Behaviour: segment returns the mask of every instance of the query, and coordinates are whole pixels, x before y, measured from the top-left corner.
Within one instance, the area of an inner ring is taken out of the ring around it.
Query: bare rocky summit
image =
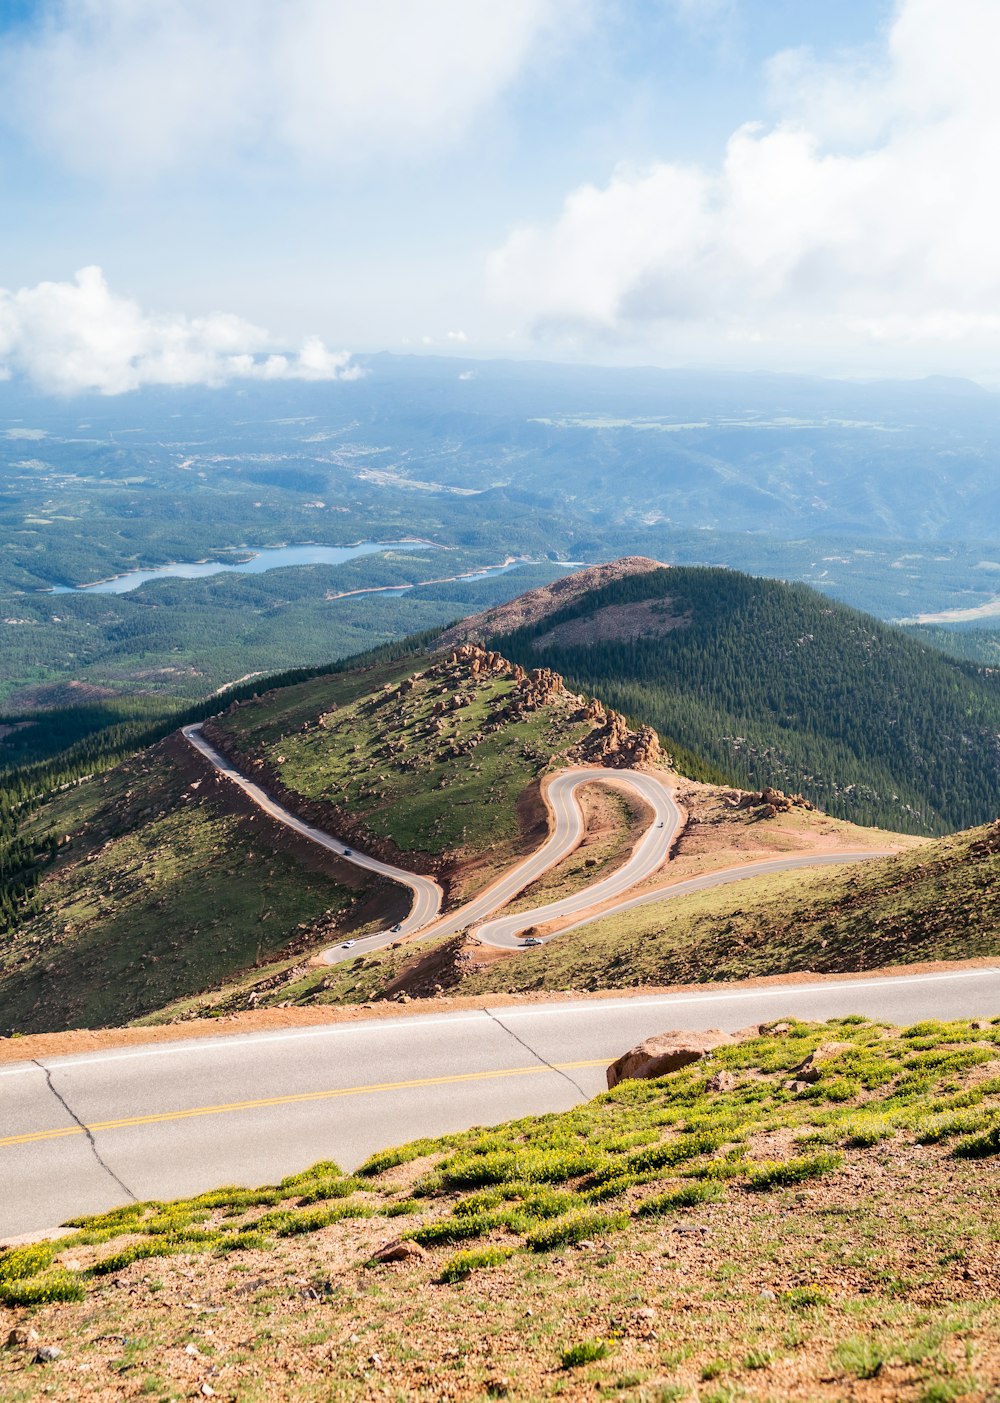
[[[567,575],[551,584],[528,592],[510,601],[463,620],[441,635],[438,644],[441,649],[453,648],[464,642],[482,642],[489,638],[503,636],[536,623],[573,603],[578,597],[632,575],[645,574],[667,567],[661,562],[639,556],[627,556],[614,561],[589,567]]]

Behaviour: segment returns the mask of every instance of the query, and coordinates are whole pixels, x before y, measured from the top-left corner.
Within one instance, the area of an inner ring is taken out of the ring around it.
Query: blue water
[[[409,550],[424,550],[433,548],[427,543],[411,541],[388,543],[364,542],[352,547],[329,547],[317,545],[291,546],[258,550],[248,561],[231,564],[215,561],[192,563],[174,563],[146,570],[135,570],[110,579],[76,587],[55,586],[51,592],[58,594],[81,592],[120,594],[131,591],[150,581],[172,577],[190,579],[225,573],[259,574],[275,568],[320,564],[337,564],[362,556],[389,550],[397,546],[405,546]]]

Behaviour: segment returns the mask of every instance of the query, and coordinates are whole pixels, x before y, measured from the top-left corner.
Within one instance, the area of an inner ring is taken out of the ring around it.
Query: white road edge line
[[[96,1053],[69,1054],[0,1068],[0,1077],[44,1070],[184,1052],[237,1051],[256,1044],[275,1043],[356,1032],[362,1027],[380,1031],[397,1031],[488,1020],[490,1014],[484,1009],[460,1013],[447,1013],[389,1020],[366,1020],[334,1025],[325,1025],[289,1032],[278,1031],[258,1034],[220,1034],[203,1038]],[[729,992],[695,991],[633,999],[584,1000],[521,1007],[514,1005],[496,1005],[505,1018],[616,1012],[638,1008],[734,1001],[766,997],[782,998],[842,991],[941,982],[1000,975],[1000,967],[984,967],[938,974],[900,974],[868,980],[844,980],[810,984],[762,987]]]

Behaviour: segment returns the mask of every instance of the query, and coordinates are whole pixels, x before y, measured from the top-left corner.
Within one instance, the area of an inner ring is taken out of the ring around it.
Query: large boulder
[[[609,1090],[625,1079],[651,1079],[663,1076],[704,1058],[719,1047],[730,1045],[736,1040],[733,1036],[717,1029],[696,1032],[678,1031],[667,1032],[647,1039],[618,1058],[607,1069],[607,1082]]]

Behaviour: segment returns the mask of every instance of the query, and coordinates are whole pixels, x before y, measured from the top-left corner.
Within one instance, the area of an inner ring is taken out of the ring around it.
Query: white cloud
[[[61,393],[93,391],[113,396],[146,385],[220,385],[235,379],[279,380],[284,379],[316,380],[356,379],[363,373],[347,352],[330,352],[318,338],[309,338],[295,355],[274,352],[272,336],[237,316],[219,313],[197,318],[148,315],[135,301],[112,293],[99,267],[79,270],[73,282],[45,282],[13,292],[0,289],[0,378],[21,374],[45,390]]]
[[[822,64],[803,51],[776,56],[767,72],[779,118],[771,127],[748,123],[732,135],[717,169],[660,162],[639,170],[622,166],[605,186],[585,185],[569,193],[554,223],[515,228],[489,261],[493,299],[539,337],[584,345],[613,342],[667,348],[680,358],[692,349],[749,344],[851,354],[950,342],[984,356],[1000,348],[1000,260],[996,255],[1000,186],[993,178],[1000,127],[1000,86],[995,75],[1000,46],[1000,7],[995,0],[900,0],[880,48]]]
[[[388,149],[405,152],[452,140],[513,82],[547,39],[578,23],[588,4],[575,0],[271,0],[43,0],[39,21],[16,37],[8,34],[0,64],[0,111],[73,167],[88,173],[141,174],[196,164],[221,164],[250,151],[276,160],[337,161]]]
[[[464,330],[459,329],[446,332],[446,340],[454,343],[465,344],[468,342],[468,337]]]

